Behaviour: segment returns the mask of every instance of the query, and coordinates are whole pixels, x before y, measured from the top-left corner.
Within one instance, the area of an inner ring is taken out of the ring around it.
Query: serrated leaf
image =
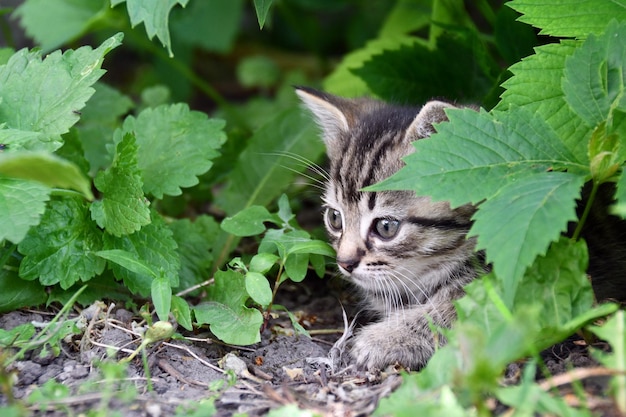
[[[273,3],[273,0],[254,0],[254,4],[257,17],[260,29],[263,29],[266,20],[270,9]]]
[[[517,291],[514,302],[514,306],[529,305],[537,305],[537,300],[541,300],[542,311],[539,316],[540,334],[536,340],[544,347],[550,346],[575,332],[584,322],[580,322],[580,318],[589,313],[594,303],[594,294],[586,272],[588,265],[588,255],[586,246],[583,241],[575,242],[566,237],[562,237],[553,243],[545,255],[537,257],[535,261],[528,269]]]
[[[120,236],[130,234],[150,223],[150,216],[149,203],[143,193],[143,185],[140,172],[137,166],[137,148],[134,135],[128,132],[116,147],[116,152],[112,165],[104,171],[99,172],[94,181],[95,186],[102,193],[103,199],[93,203],[90,208],[92,219],[96,221],[101,228],[116,236]]]
[[[225,122],[215,119],[208,119],[206,114],[190,110],[186,104],[164,105],[143,110],[136,118],[132,116],[127,117],[123,126],[124,133],[135,132],[138,149],[138,165],[141,171],[146,194],[151,194],[158,198],[162,198],[164,194],[173,195],[181,195],[181,187],[190,187],[198,183],[197,176],[205,173],[211,168],[213,159],[220,155],[217,150],[227,138],[222,130]]]
[[[367,187],[372,190],[393,189],[415,190],[418,195],[429,195],[436,200],[449,201],[455,207],[470,203],[477,203],[496,194],[502,187],[524,176],[557,168],[567,168],[576,172],[583,172],[589,169],[577,161],[552,130],[540,117],[531,114],[522,108],[513,108],[509,111],[490,114],[483,111],[479,113],[469,109],[451,109],[447,111],[450,122],[438,125],[438,134],[414,143],[416,152],[404,158],[407,165],[390,178],[373,187]]]
[[[63,53],[56,51],[48,55],[41,61],[41,52],[28,52],[25,48],[14,54],[6,65],[0,66],[0,119],[5,124],[4,128],[19,130],[28,133],[32,139],[33,135],[39,135],[34,143],[27,149],[53,152],[62,145],[60,135],[66,133],[79,119],[78,111],[83,107],[94,91],[91,86],[105,73],[100,67],[104,57],[109,51],[120,45],[123,35],[120,33],[110,38],[95,50],[87,46],[74,50],[68,50]],[[3,138],[5,144],[12,145],[13,141],[9,138]]]
[[[83,174],[78,166],[53,154],[41,152],[16,152],[12,153],[0,153],[0,175],[28,180],[37,181],[50,187],[54,187],[72,189],[80,192],[89,200],[93,199],[90,180]]]
[[[251,271],[245,274],[245,283],[246,291],[255,302],[264,307],[269,305],[272,302],[273,296],[269,283],[266,277],[260,273]]]
[[[224,219],[220,225],[223,230],[236,236],[254,236],[262,233],[267,229],[263,222],[277,222],[276,216],[272,214],[264,207],[255,205],[246,208],[235,215]]]
[[[245,281],[244,276],[237,272],[230,270],[225,271],[217,271],[215,275],[215,284],[208,288],[208,297],[211,301],[200,304],[193,309],[198,324],[208,323],[212,332],[224,342],[237,345],[250,345],[260,341],[260,328],[263,322],[263,316],[258,310],[249,308],[245,305],[249,297],[245,289]]]
[[[105,0],[88,1],[78,0],[27,0],[15,10],[14,15],[20,18],[21,24],[25,29],[27,34],[35,40],[41,47],[43,51],[49,51],[69,42],[84,33],[94,21],[99,13],[105,11],[109,2]]]
[[[561,86],[565,61],[576,49],[576,43],[563,41],[559,44],[544,45],[535,49],[535,54],[524,59],[509,69],[515,75],[502,84],[506,90],[502,95],[502,101],[496,106],[496,110],[508,110],[511,105],[522,106],[532,114],[540,114],[545,118],[545,122],[555,131],[560,139],[576,157],[580,162],[587,162],[587,140],[590,130],[583,120],[576,116],[567,103]]]
[[[212,245],[219,232],[219,225],[214,218],[204,215],[200,215],[192,222],[188,219],[176,220],[168,224],[173,233],[173,237],[177,244],[177,248],[181,263],[179,287],[185,289],[197,284],[207,279],[209,275],[209,269],[212,264],[213,259],[213,255],[211,251]]]
[[[133,234],[117,237],[108,234],[104,234],[104,249],[108,251],[115,249],[120,249],[131,253],[144,264],[158,275],[162,274],[169,280],[171,288],[176,288],[179,284],[178,272],[180,268],[180,261],[177,251],[177,245],[173,238],[172,233],[159,215],[152,213],[153,221]],[[145,274],[139,274],[118,265],[109,263],[109,265],[118,279],[123,279],[125,284],[131,292],[145,296],[150,295],[153,277]]]
[[[49,200],[50,188],[40,183],[31,181],[10,178],[0,177],[0,215],[0,241],[6,239],[16,244],[22,241],[31,226],[39,224],[41,217],[45,210],[45,203]]]
[[[600,33],[604,31],[608,22],[614,19],[621,21],[626,20],[626,3],[619,1],[569,0],[561,0],[557,2],[549,0],[514,0],[506,4],[510,7],[522,14],[519,21],[532,25],[541,29],[540,34],[556,37],[562,37],[583,38],[591,33]]]
[[[111,0],[111,6],[114,7],[125,1],[130,20],[133,27],[143,23],[149,39],[151,39],[156,35],[161,42],[163,46],[167,48],[170,57],[173,57],[170,36],[168,26],[169,15],[174,6],[179,5],[185,7],[189,0]]]
[[[106,262],[94,253],[102,249],[102,233],[90,219],[87,206],[84,202],[74,198],[65,198],[61,200],[51,200],[38,226],[30,229],[25,239],[20,242],[18,249],[24,256],[20,265],[19,274],[23,279],[32,280],[38,279],[42,285],[53,285],[59,283],[63,289],[67,289],[79,280],[86,281],[103,272]]]
[[[172,290],[170,284],[170,280],[165,276],[161,275],[156,277],[152,282],[151,289],[151,298],[155,308],[157,315],[161,321],[167,321],[170,312],[172,299]]]
[[[474,216],[474,223],[468,235],[477,237],[477,249],[485,249],[488,261],[493,263],[494,271],[503,284],[503,297],[510,306],[516,293],[517,287],[528,266],[530,266],[538,255],[545,254],[549,244],[557,239],[566,228],[568,222],[576,219],[576,199],[580,197],[580,190],[585,181],[584,177],[570,173],[550,172],[521,177],[502,188],[498,194],[482,204]]]
[[[612,119],[612,111],[617,110],[626,111],[626,97],[624,93],[624,80],[626,76],[626,25],[612,21],[608,26],[605,33],[601,36],[590,35],[586,40],[566,61],[562,85],[566,100],[574,112],[586,122],[588,126],[593,128],[608,119]],[[626,19],[626,8],[623,15]]]

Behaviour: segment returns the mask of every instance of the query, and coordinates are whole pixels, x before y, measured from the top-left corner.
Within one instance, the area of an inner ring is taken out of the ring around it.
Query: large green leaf
[[[217,203],[227,214],[232,216],[244,208],[254,205],[265,206],[277,197],[291,184],[296,173],[291,170],[301,172],[307,168],[301,164],[299,159],[295,159],[290,154],[296,154],[313,161],[317,160],[324,151],[324,146],[317,136],[315,127],[311,119],[298,108],[293,108],[282,113],[257,131],[250,140],[249,144],[241,154],[233,170],[229,176],[229,180],[225,188],[218,198]]]
[[[446,111],[451,122],[438,125],[439,133],[414,143],[416,152],[405,158],[406,165],[395,175],[370,189],[399,189],[414,190],[420,195],[428,195],[437,200],[448,200],[454,207],[469,203],[477,203],[496,194],[503,186],[531,173],[547,171],[556,167],[586,172],[587,167],[577,162],[576,158],[562,143],[559,138],[543,120],[522,108],[513,108],[509,111],[490,114],[483,111],[479,113],[469,109],[453,109]]]
[[[174,104],[144,109],[137,117],[131,116],[126,118],[123,127],[124,133],[135,132],[138,149],[137,159],[144,183],[144,191],[161,199],[164,194],[173,195],[181,195],[181,187],[190,187],[198,183],[198,176],[208,171],[213,164],[212,160],[219,155],[217,150],[227,138],[222,130],[225,122],[215,119],[209,119],[206,114],[190,110],[186,104]]]
[[[540,34],[558,37],[567,37],[578,38],[585,37],[591,33],[597,34],[602,33],[611,19],[622,21],[626,20],[626,3],[622,0],[603,1],[591,0],[514,0],[506,4],[521,13],[520,21],[532,25],[541,29]]]
[[[504,299],[511,305],[519,282],[526,270],[533,262],[537,255],[545,253],[550,243],[558,238],[561,232],[565,231],[568,222],[576,219],[576,200],[580,195],[580,190],[585,181],[584,177],[570,173],[549,172],[522,177],[503,187],[497,195],[483,203],[474,217],[474,224],[469,235],[477,235],[477,249],[486,249],[487,261],[493,262],[494,272],[503,283]]]
[[[401,45],[399,49],[389,50],[373,56],[360,67],[351,71],[364,80],[371,91],[380,98],[404,103],[421,104],[433,97],[445,97],[467,102],[482,99],[492,87],[496,79],[489,65],[482,65],[490,59],[478,43],[471,35],[466,37],[454,36],[442,36],[437,39],[436,47],[432,49],[420,42],[415,42],[410,45]],[[450,65],[450,56],[455,56],[455,65]]]
[[[96,251],[102,249],[102,233],[90,219],[86,202],[76,198],[66,198],[51,201],[38,226],[30,229],[25,239],[20,242],[18,249],[24,256],[20,266],[20,276],[25,279],[32,280],[38,279],[42,285],[53,285],[59,282],[62,288],[67,289],[79,280],[86,281],[103,272],[105,265],[105,260],[95,255]]]
[[[104,57],[110,50],[120,45],[123,35],[117,34],[107,40],[95,50],[85,46],[76,50],[56,51],[48,55],[41,61],[41,52],[29,52],[24,49],[14,54],[6,65],[0,67],[0,128],[13,130],[12,135],[2,135],[3,144],[7,145],[9,151],[22,145],[25,137],[29,137],[30,143],[26,149],[52,151],[59,148],[62,144],[60,135],[67,132],[79,119],[79,112],[94,92],[92,85],[105,73],[100,67]],[[22,132],[15,136],[16,131]]]
[[[27,0],[15,10],[15,15],[21,18],[21,24],[25,29],[27,34],[33,38],[41,46],[42,50],[47,51],[57,48],[82,35],[108,8],[108,0]]]
[[[145,198],[142,189],[143,185],[137,163],[137,149],[134,136],[130,133],[125,135],[123,139],[117,146],[113,164],[105,171],[100,171],[94,181],[96,188],[102,193],[103,199],[93,203],[90,208],[92,218],[109,233],[118,236],[129,234],[134,232],[150,222],[149,202]]]
[[[515,75],[503,84],[506,89],[502,96],[502,100],[496,109],[506,111],[511,105],[522,106],[532,113],[542,115],[547,123],[557,134],[560,139],[575,155],[579,161],[584,162],[588,160],[587,153],[587,140],[591,130],[572,110],[566,102],[561,85],[566,60],[575,50],[576,43],[572,42],[563,42],[559,44],[551,44],[536,48],[535,54],[514,65],[509,70]]]
[[[111,0],[111,6],[114,7],[121,3],[126,2],[127,11],[133,27],[143,23],[149,39],[152,39],[155,35],[168,50],[170,57],[173,57],[169,30],[168,25],[169,15],[173,7],[177,5],[186,6],[189,0]]]
[[[245,289],[245,277],[239,273],[231,270],[215,272],[215,285],[208,288],[208,297],[211,301],[198,305],[193,309],[196,319],[199,324],[207,323],[214,334],[224,342],[239,345],[249,345],[260,341],[260,328],[263,322],[263,316],[258,310],[246,307],[246,302],[249,296]]]
[[[606,29],[606,33],[599,37],[592,35],[566,60],[562,85],[566,100],[574,112],[592,128],[609,119],[612,120],[614,110],[626,111],[625,81],[626,77],[626,24],[622,24],[612,21]]]

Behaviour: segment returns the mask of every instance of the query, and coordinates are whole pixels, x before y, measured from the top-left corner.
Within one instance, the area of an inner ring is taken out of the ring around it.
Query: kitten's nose
[[[355,258],[344,260],[338,258],[337,260],[337,264],[348,272],[350,273],[355,269],[358,267],[360,260],[361,259]]]

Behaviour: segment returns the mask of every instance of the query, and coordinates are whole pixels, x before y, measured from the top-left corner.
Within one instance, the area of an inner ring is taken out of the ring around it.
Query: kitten
[[[397,364],[410,369],[418,369],[424,366],[434,352],[435,346],[445,341],[431,330],[432,326],[448,328],[456,317],[452,302],[463,295],[462,287],[482,272],[483,261],[474,252],[475,240],[466,238],[474,208],[468,205],[452,210],[446,202],[434,202],[411,191],[366,192],[361,190],[392,175],[403,166],[402,158],[415,150],[411,143],[434,133],[433,124],[447,120],[444,109],[453,105],[439,101],[430,101],[421,108],[399,107],[368,99],[345,99],[307,88],[298,87],[296,91],[303,103],[313,114],[321,128],[330,163],[329,178],[323,198],[325,210],[324,218],[331,242],[336,250],[339,270],[362,292],[366,305],[380,317],[379,321],[365,326],[355,336],[351,352],[359,367],[374,370]]]

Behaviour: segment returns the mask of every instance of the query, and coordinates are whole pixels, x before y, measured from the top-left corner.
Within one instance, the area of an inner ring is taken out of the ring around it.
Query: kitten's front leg
[[[383,370],[388,366],[397,364],[407,369],[416,370],[423,368],[434,353],[436,345],[441,345],[446,342],[442,335],[432,331],[427,317],[431,317],[436,326],[448,326],[454,317],[454,310],[451,304],[447,306],[442,306],[435,311],[422,306],[408,307],[403,311],[398,311],[379,322],[364,326],[355,336],[351,352],[359,367],[369,370]]]

